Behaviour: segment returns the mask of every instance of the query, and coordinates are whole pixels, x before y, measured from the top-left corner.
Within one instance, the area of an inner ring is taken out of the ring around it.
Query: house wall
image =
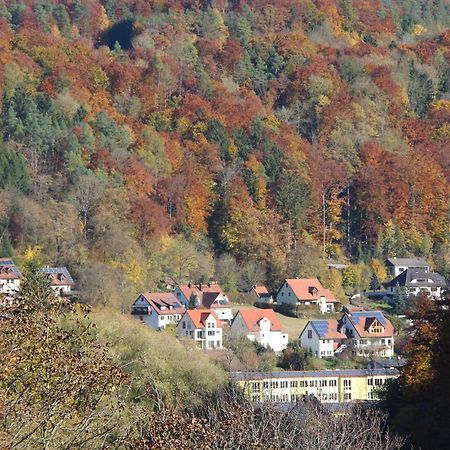
[[[3,293],[8,293],[16,292],[20,290],[20,284],[21,280],[19,279],[10,280],[4,279],[0,279],[0,291]]]
[[[223,344],[223,334],[221,328],[217,327],[216,320],[211,316],[205,321],[205,328],[195,328],[194,324],[188,316],[184,315],[182,319],[179,321],[177,329],[179,339],[191,339],[198,342],[199,347],[203,349],[222,348]],[[185,322],[185,328],[183,328],[183,322]]]
[[[301,347],[305,348],[310,351],[313,355],[317,357],[321,357],[321,352],[329,350],[324,348],[324,343],[320,339],[316,331],[313,327],[310,322],[309,322],[303,331],[300,337],[300,343]],[[308,332],[310,332],[311,338],[308,337]]]
[[[278,291],[276,299],[278,304],[287,303],[296,305],[298,301],[298,299],[295,294],[294,292],[289,285],[288,285],[285,281],[283,285]],[[311,303],[309,303],[307,301],[306,305]]]

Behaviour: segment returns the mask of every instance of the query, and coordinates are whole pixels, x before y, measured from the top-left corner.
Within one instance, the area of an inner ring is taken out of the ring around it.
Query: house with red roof
[[[223,337],[222,328],[222,323],[214,309],[187,309],[178,324],[178,337],[181,339],[187,339],[194,340],[197,344],[199,348],[206,349],[218,349],[222,348]]]
[[[197,284],[191,283],[184,285],[177,285],[174,291],[176,297],[186,308],[195,309],[213,309],[216,313],[220,320],[230,323],[233,318],[233,315],[231,307],[231,302],[218,283],[211,282],[207,284]]]
[[[282,332],[281,325],[273,309],[243,309],[238,311],[231,325],[231,334],[238,337],[243,335],[253,342],[257,342],[265,347],[270,348],[276,352],[280,352],[286,348],[288,343],[288,335]]]
[[[268,290],[266,286],[262,285],[254,285],[249,293],[252,294],[252,295],[255,302],[259,302],[272,303],[273,299],[272,295]]]
[[[331,319],[333,320],[313,320],[308,322],[299,337],[301,347],[305,348],[311,352],[311,354],[319,358],[328,357],[332,357],[336,351],[343,345],[347,338],[345,334],[338,331],[339,324],[337,320]]]
[[[376,355],[383,357],[390,357],[394,356],[394,328],[391,322],[385,317],[381,311],[354,311],[345,313],[339,322],[339,330],[346,335],[345,344],[352,347],[357,355],[362,356]]]
[[[20,289],[21,274],[18,268],[15,263],[11,259],[7,258],[0,258],[0,292],[4,294],[11,294],[18,293]]]
[[[276,298],[277,304],[285,304],[309,306],[310,305],[317,305],[322,313],[334,312],[336,308],[335,306],[338,302],[332,292],[322,286],[318,279],[314,278],[309,279],[286,279],[283,284],[278,290]]]
[[[336,353],[347,347],[351,348],[356,355],[361,356],[369,356],[392,357],[394,354],[394,329],[392,323],[385,317],[381,311],[353,311],[344,313],[340,320],[317,320],[309,321],[303,330],[299,337],[301,347],[308,349],[315,356],[320,358],[333,356]]]
[[[171,324],[177,324],[181,319],[186,310],[185,308],[173,293],[155,293],[147,292],[139,295],[139,296],[132,305],[131,314],[150,327],[156,330],[160,330]]]
[[[52,288],[57,295],[61,296],[70,296],[74,281],[67,268],[65,267],[50,267],[46,266],[41,269],[42,272],[48,275]]]

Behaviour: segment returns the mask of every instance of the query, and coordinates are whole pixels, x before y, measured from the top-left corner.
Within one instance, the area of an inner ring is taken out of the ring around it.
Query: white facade
[[[291,287],[285,282],[282,287],[278,291],[276,299],[278,304],[286,303],[288,304],[297,305],[298,299]],[[306,305],[310,305],[314,303],[310,302],[303,302],[302,304]]]
[[[347,345],[353,348],[358,356],[366,356],[370,354],[375,354],[384,357],[390,357],[394,356],[394,336],[381,336],[383,337],[376,336],[372,337],[366,336],[360,336],[357,329],[353,325],[351,321],[350,322],[345,314],[342,319],[343,327],[341,331],[346,334],[348,338],[343,342]]]
[[[440,286],[423,286],[424,281],[420,280],[422,281],[415,280],[411,280],[410,284],[415,284],[415,286],[410,285],[407,287],[403,286],[399,286],[400,290],[407,296],[411,295],[416,296],[422,293],[426,293],[427,295],[436,299],[440,299],[442,294],[445,289]],[[386,288],[393,296],[397,290],[397,286],[390,286]],[[427,283],[433,283],[433,280],[427,278],[425,281]]]
[[[245,336],[253,342],[256,342],[267,348],[271,348],[274,352],[279,353],[287,347],[288,341],[288,335],[279,331],[271,331],[271,321],[267,318],[262,318],[259,322],[260,331],[249,331],[248,328],[241,315],[238,313],[233,322],[231,328],[231,333],[236,336]]]
[[[8,294],[17,293],[20,291],[20,279],[0,279],[0,293],[4,294]]]
[[[199,347],[203,349],[221,349],[223,340],[222,329],[213,314],[209,314],[201,310],[188,310],[183,316],[178,324],[178,337],[181,339],[190,339],[196,341]],[[197,323],[190,317],[190,313],[195,313],[195,316],[200,317],[198,313],[207,314],[207,317],[203,320],[201,324]]]
[[[315,328],[310,321],[306,326],[300,336],[300,345],[301,347],[309,350],[314,356],[319,358],[328,357],[332,357],[334,354],[334,347],[335,341],[332,339],[321,339]]]
[[[158,311],[142,294],[135,302],[133,305],[133,315],[137,317],[143,323],[155,330],[160,330],[171,324],[177,324],[180,320],[184,311],[180,311],[179,308],[173,308],[169,305],[166,310]]]

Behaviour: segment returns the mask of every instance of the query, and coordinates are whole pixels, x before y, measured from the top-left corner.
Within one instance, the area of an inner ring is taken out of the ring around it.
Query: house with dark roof
[[[342,343],[352,348],[358,356],[369,356],[371,355],[383,357],[392,357],[394,354],[394,328],[391,322],[385,317],[381,311],[356,311],[345,313],[339,321],[338,328],[339,332],[345,334],[346,338]]]
[[[191,283],[184,285],[177,285],[174,291],[176,297],[186,308],[207,309],[213,309],[221,321],[231,323],[233,316],[231,306],[231,302],[219,284],[211,282],[207,284],[197,284]]]
[[[412,258],[399,258],[393,257],[385,260],[385,264],[387,269],[388,274],[392,277],[396,277],[408,269],[420,269],[429,272],[429,265],[426,261],[422,259]]]
[[[18,293],[20,289],[21,274],[18,268],[12,260],[8,258],[0,258],[0,293],[7,294],[11,294]]]
[[[288,339],[288,335],[282,332],[282,327],[273,309],[241,309],[235,316],[231,325],[231,335],[239,337],[244,336],[253,342],[257,342],[267,348],[270,348],[277,353],[282,351],[287,347]]]
[[[187,339],[194,340],[200,349],[218,349],[222,348],[222,340],[223,336],[222,329],[222,323],[215,311],[216,310],[196,309],[192,309],[185,312],[178,324],[177,330],[179,339]]]
[[[66,296],[70,295],[72,288],[74,284],[74,281],[67,268],[65,267],[48,267],[48,266],[41,269],[42,272],[47,274],[50,280],[52,288],[54,289],[55,293],[61,296]]]
[[[279,289],[276,298],[278,304],[286,303],[286,304],[307,306],[316,304],[322,313],[331,312],[335,312],[335,306],[338,302],[332,292],[322,286],[318,279],[312,278],[314,279],[286,279],[283,284]]]
[[[332,357],[337,350],[340,349],[347,337],[345,334],[338,331],[339,325],[338,321],[334,319],[329,320],[313,320],[308,322],[299,337],[301,347],[308,349],[313,355],[320,358],[327,357]]]
[[[447,280],[442,275],[422,269],[407,269],[401,273],[394,279],[384,285],[390,294],[394,295],[398,286],[407,296],[414,296],[423,292],[435,299],[440,299],[442,294],[448,287]]]
[[[186,310],[185,308],[173,293],[155,293],[147,292],[139,295],[139,296],[132,305],[131,314],[150,327],[156,330],[164,329],[168,324],[177,324],[181,319]]]

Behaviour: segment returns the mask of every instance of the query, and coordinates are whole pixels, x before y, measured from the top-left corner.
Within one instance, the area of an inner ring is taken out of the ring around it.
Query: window
[[[310,380],[309,385],[311,387],[317,387],[317,380]]]
[[[308,330],[307,337],[308,335],[308,339],[312,339],[312,330]]]
[[[383,380],[381,379],[375,379],[375,386],[381,386],[383,384]]]
[[[252,395],[252,402],[256,402],[255,403],[259,401],[259,399],[258,395]]]
[[[283,388],[288,388],[288,382],[286,381],[281,381],[280,383],[280,387]]]
[[[271,384],[271,388],[278,388],[278,381],[273,381]]]
[[[344,401],[348,401],[351,400],[351,393],[344,393]]]
[[[290,297],[291,296],[291,292],[288,292],[288,296]]]
[[[351,389],[351,379],[344,379],[344,389]]]
[[[207,332],[208,336],[214,336],[215,335],[215,331],[209,331]]]
[[[140,321],[143,322],[144,320],[143,316],[139,316]]]
[[[252,385],[252,392],[254,393],[259,392],[260,387],[260,383],[258,382],[253,382]]]
[[[332,387],[336,387],[337,385],[337,380],[330,380],[329,382],[329,386]]]
[[[163,321],[164,320],[164,316],[162,316],[164,315],[160,316],[160,320]]]
[[[373,380],[372,378],[368,378],[367,380],[367,384],[370,386],[373,386]]]
[[[291,381],[290,384],[291,388],[298,387],[298,382],[296,379],[295,381]]]
[[[322,387],[326,387],[327,385],[327,380],[321,380],[320,382],[320,386]]]
[[[264,381],[263,384],[263,388],[267,389],[268,387],[269,389],[269,383],[268,381]]]

